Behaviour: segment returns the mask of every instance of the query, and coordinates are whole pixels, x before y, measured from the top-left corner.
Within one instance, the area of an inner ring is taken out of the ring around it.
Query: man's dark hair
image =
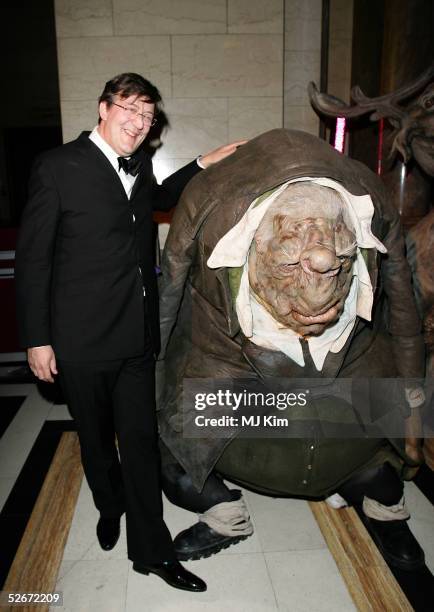
[[[98,102],[105,102],[111,107],[115,95],[118,95],[122,98],[127,98],[132,95],[135,95],[146,98],[146,101],[155,104],[155,108],[156,114],[160,109],[160,104],[162,99],[159,90],[149,81],[136,73],[123,73],[114,77],[107,82],[101,95]]]

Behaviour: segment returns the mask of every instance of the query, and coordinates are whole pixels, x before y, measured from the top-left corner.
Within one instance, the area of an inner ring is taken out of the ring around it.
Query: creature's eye
[[[429,98],[424,101],[424,107],[427,109],[429,109],[433,107],[434,105],[434,98]]]
[[[299,265],[298,262],[296,263],[282,263],[278,265],[279,270],[284,271],[290,271],[294,269]]]

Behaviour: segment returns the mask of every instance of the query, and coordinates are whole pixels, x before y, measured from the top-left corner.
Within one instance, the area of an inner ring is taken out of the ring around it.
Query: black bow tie
[[[125,173],[133,176],[137,175],[140,169],[141,165],[141,160],[137,156],[133,156],[128,159],[123,157],[118,157],[119,170],[123,169]]]

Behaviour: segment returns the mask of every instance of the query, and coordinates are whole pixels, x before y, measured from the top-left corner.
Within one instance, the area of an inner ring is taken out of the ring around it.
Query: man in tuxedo
[[[155,409],[154,367],[159,348],[159,324],[152,221],[152,209],[168,210],[175,204],[188,181],[201,169],[231,154],[241,142],[219,148],[190,163],[158,185],[153,175],[151,159],[139,148],[157,117],[161,95],[149,81],[134,73],[123,73],[107,82],[99,100],[99,123],[90,134],[84,132],[74,141],[42,154],[34,164],[16,252],[16,273],[18,316],[22,345],[27,347],[29,366],[40,380],[52,382],[58,373],[68,405],[77,425],[84,471],[100,516],[97,526],[97,536],[103,550],[113,549],[119,537],[121,514],[126,513],[128,556],[135,570],[143,574],[154,573],[176,588],[194,591],[206,590],[205,583],[182,567],[176,559],[170,535],[162,517],[162,509]]]

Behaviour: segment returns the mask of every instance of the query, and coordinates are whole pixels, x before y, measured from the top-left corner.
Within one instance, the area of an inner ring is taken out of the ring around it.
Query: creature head
[[[434,77],[434,63],[428,69],[412,82],[389,94],[373,98],[366,97],[357,85],[350,93],[354,104],[350,105],[335,97],[324,93],[319,93],[314,83],[309,83],[309,95],[312,106],[318,113],[331,117],[338,117],[355,118],[371,112],[371,120],[387,118],[395,129],[391,154],[398,152],[402,155],[405,164],[412,156],[428,175],[434,176],[434,85],[432,81]],[[398,103],[413,96],[426,86],[426,88],[416,101],[404,108]]]
[[[403,155],[404,161],[406,161],[413,156],[424,171],[431,176],[434,176],[434,83],[428,85],[422,94],[415,102],[407,108],[407,115],[402,122],[400,128],[396,134],[393,147]]]
[[[259,301],[282,326],[290,328],[302,336],[319,335],[339,318],[350,288],[353,262],[356,254],[356,238],[343,201],[335,190],[309,182],[291,184],[274,202],[265,214],[256,232],[249,254],[249,278],[251,289]]]

